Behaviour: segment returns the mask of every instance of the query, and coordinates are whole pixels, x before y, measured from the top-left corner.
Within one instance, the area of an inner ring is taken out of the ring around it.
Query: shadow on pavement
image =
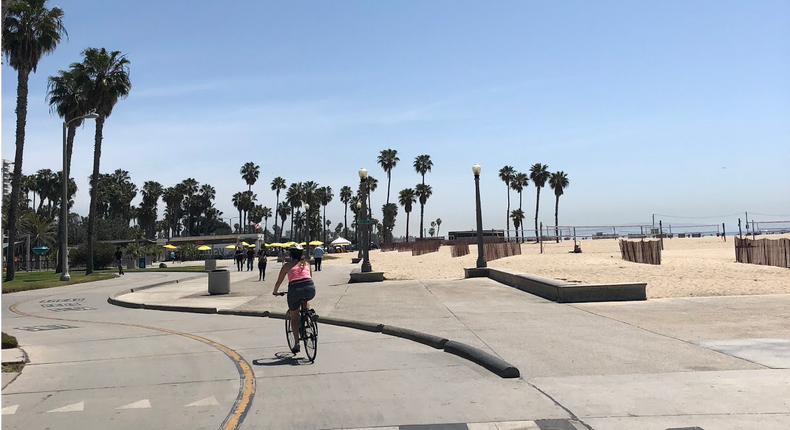
[[[270,359],[257,359],[252,361],[252,364],[258,366],[278,366],[289,365],[293,366],[306,365],[310,365],[314,364],[304,357],[298,358],[293,354],[289,352],[279,352],[275,353],[275,357]]]

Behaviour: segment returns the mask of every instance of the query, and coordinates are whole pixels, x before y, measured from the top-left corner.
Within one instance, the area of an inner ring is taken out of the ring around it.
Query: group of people
[[[234,258],[236,262],[237,271],[244,271],[245,265],[247,271],[252,271],[256,257],[256,253],[251,247],[247,247],[246,250],[239,246],[237,246],[234,253]],[[259,281],[265,280],[265,272],[267,261],[266,252],[262,249],[257,252],[259,276]]]

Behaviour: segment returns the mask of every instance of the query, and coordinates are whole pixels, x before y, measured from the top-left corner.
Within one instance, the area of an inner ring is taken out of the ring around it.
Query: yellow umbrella
[[[316,240],[315,241],[311,241],[309,244],[312,246],[318,246],[323,245],[323,242]]]
[[[303,246],[307,245],[306,244],[305,242],[302,242],[298,245]]]
[[[251,245],[249,244],[244,241],[242,241],[242,245],[250,247],[249,246]]]
[[[284,246],[282,247],[287,247],[291,246],[295,244],[295,242],[291,241],[292,242],[288,242],[281,244]]]
[[[204,245],[201,246],[197,248],[197,249],[201,251],[211,250],[212,248],[208,246]]]
[[[233,245],[229,245],[224,248],[228,249],[233,249],[237,246]]]
[[[177,247],[170,244],[166,244],[168,245],[164,245],[163,247],[169,249],[177,249]]]
[[[254,244],[250,244],[246,246],[249,246],[247,247],[253,248],[257,246]]]

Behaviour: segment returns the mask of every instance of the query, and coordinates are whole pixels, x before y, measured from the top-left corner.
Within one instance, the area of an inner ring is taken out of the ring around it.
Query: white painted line
[[[48,411],[48,413],[59,412],[70,412],[83,411],[84,409],[84,401],[81,402],[69,405],[59,408]]]
[[[207,398],[185,405],[186,407],[205,406],[214,406],[219,405],[218,401],[216,400],[214,396],[212,396]]]
[[[533,421],[509,421],[507,422],[497,422],[495,423],[498,430],[540,430],[537,424]]]
[[[133,409],[148,408],[152,408],[148,399],[144,399],[139,401],[116,408],[117,409]]]
[[[2,415],[11,415],[15,414],[16,410],[17,410],[19,405],[12,405],[14,406],[10,406],[2,408]]]

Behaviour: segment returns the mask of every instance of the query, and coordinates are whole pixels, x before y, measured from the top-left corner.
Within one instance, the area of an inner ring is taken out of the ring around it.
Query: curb
[[[437,336],[400,327],[374,323],[336,318],[319,316],[317,320],[323,324],[339,326],[394,336],[420,343],[460,357],[477,364],[504,378],[520,378],[520,372],[516,367],[497,357],[484,351],[466,344]],[[119,291],[108,298],[108,303],[121,307],[164,311],[230,315],[249,317],[265,317],[284,320],[286,316],[284,312],[252,311],[203,307],[193,307],[170,305],[149,305],[142,303],[125,302],[116,298],[133,291]],[[175,283],[179,281],[169,281],[135,289],[138,291],[167,284]]]
[[[500,358],[474,347],[455,341],[448,341],[444,346],[444,351],[448,353],[453,354],[479,364],[503,378],[516,378],[520,377],[520,372],[516,367],[506,362]]]
[[[404,328],[386,325],[382,329],[382,333],[388,335],[407,339],[438,349],[443,349],[445,345],[449,340],[448,339]]]

